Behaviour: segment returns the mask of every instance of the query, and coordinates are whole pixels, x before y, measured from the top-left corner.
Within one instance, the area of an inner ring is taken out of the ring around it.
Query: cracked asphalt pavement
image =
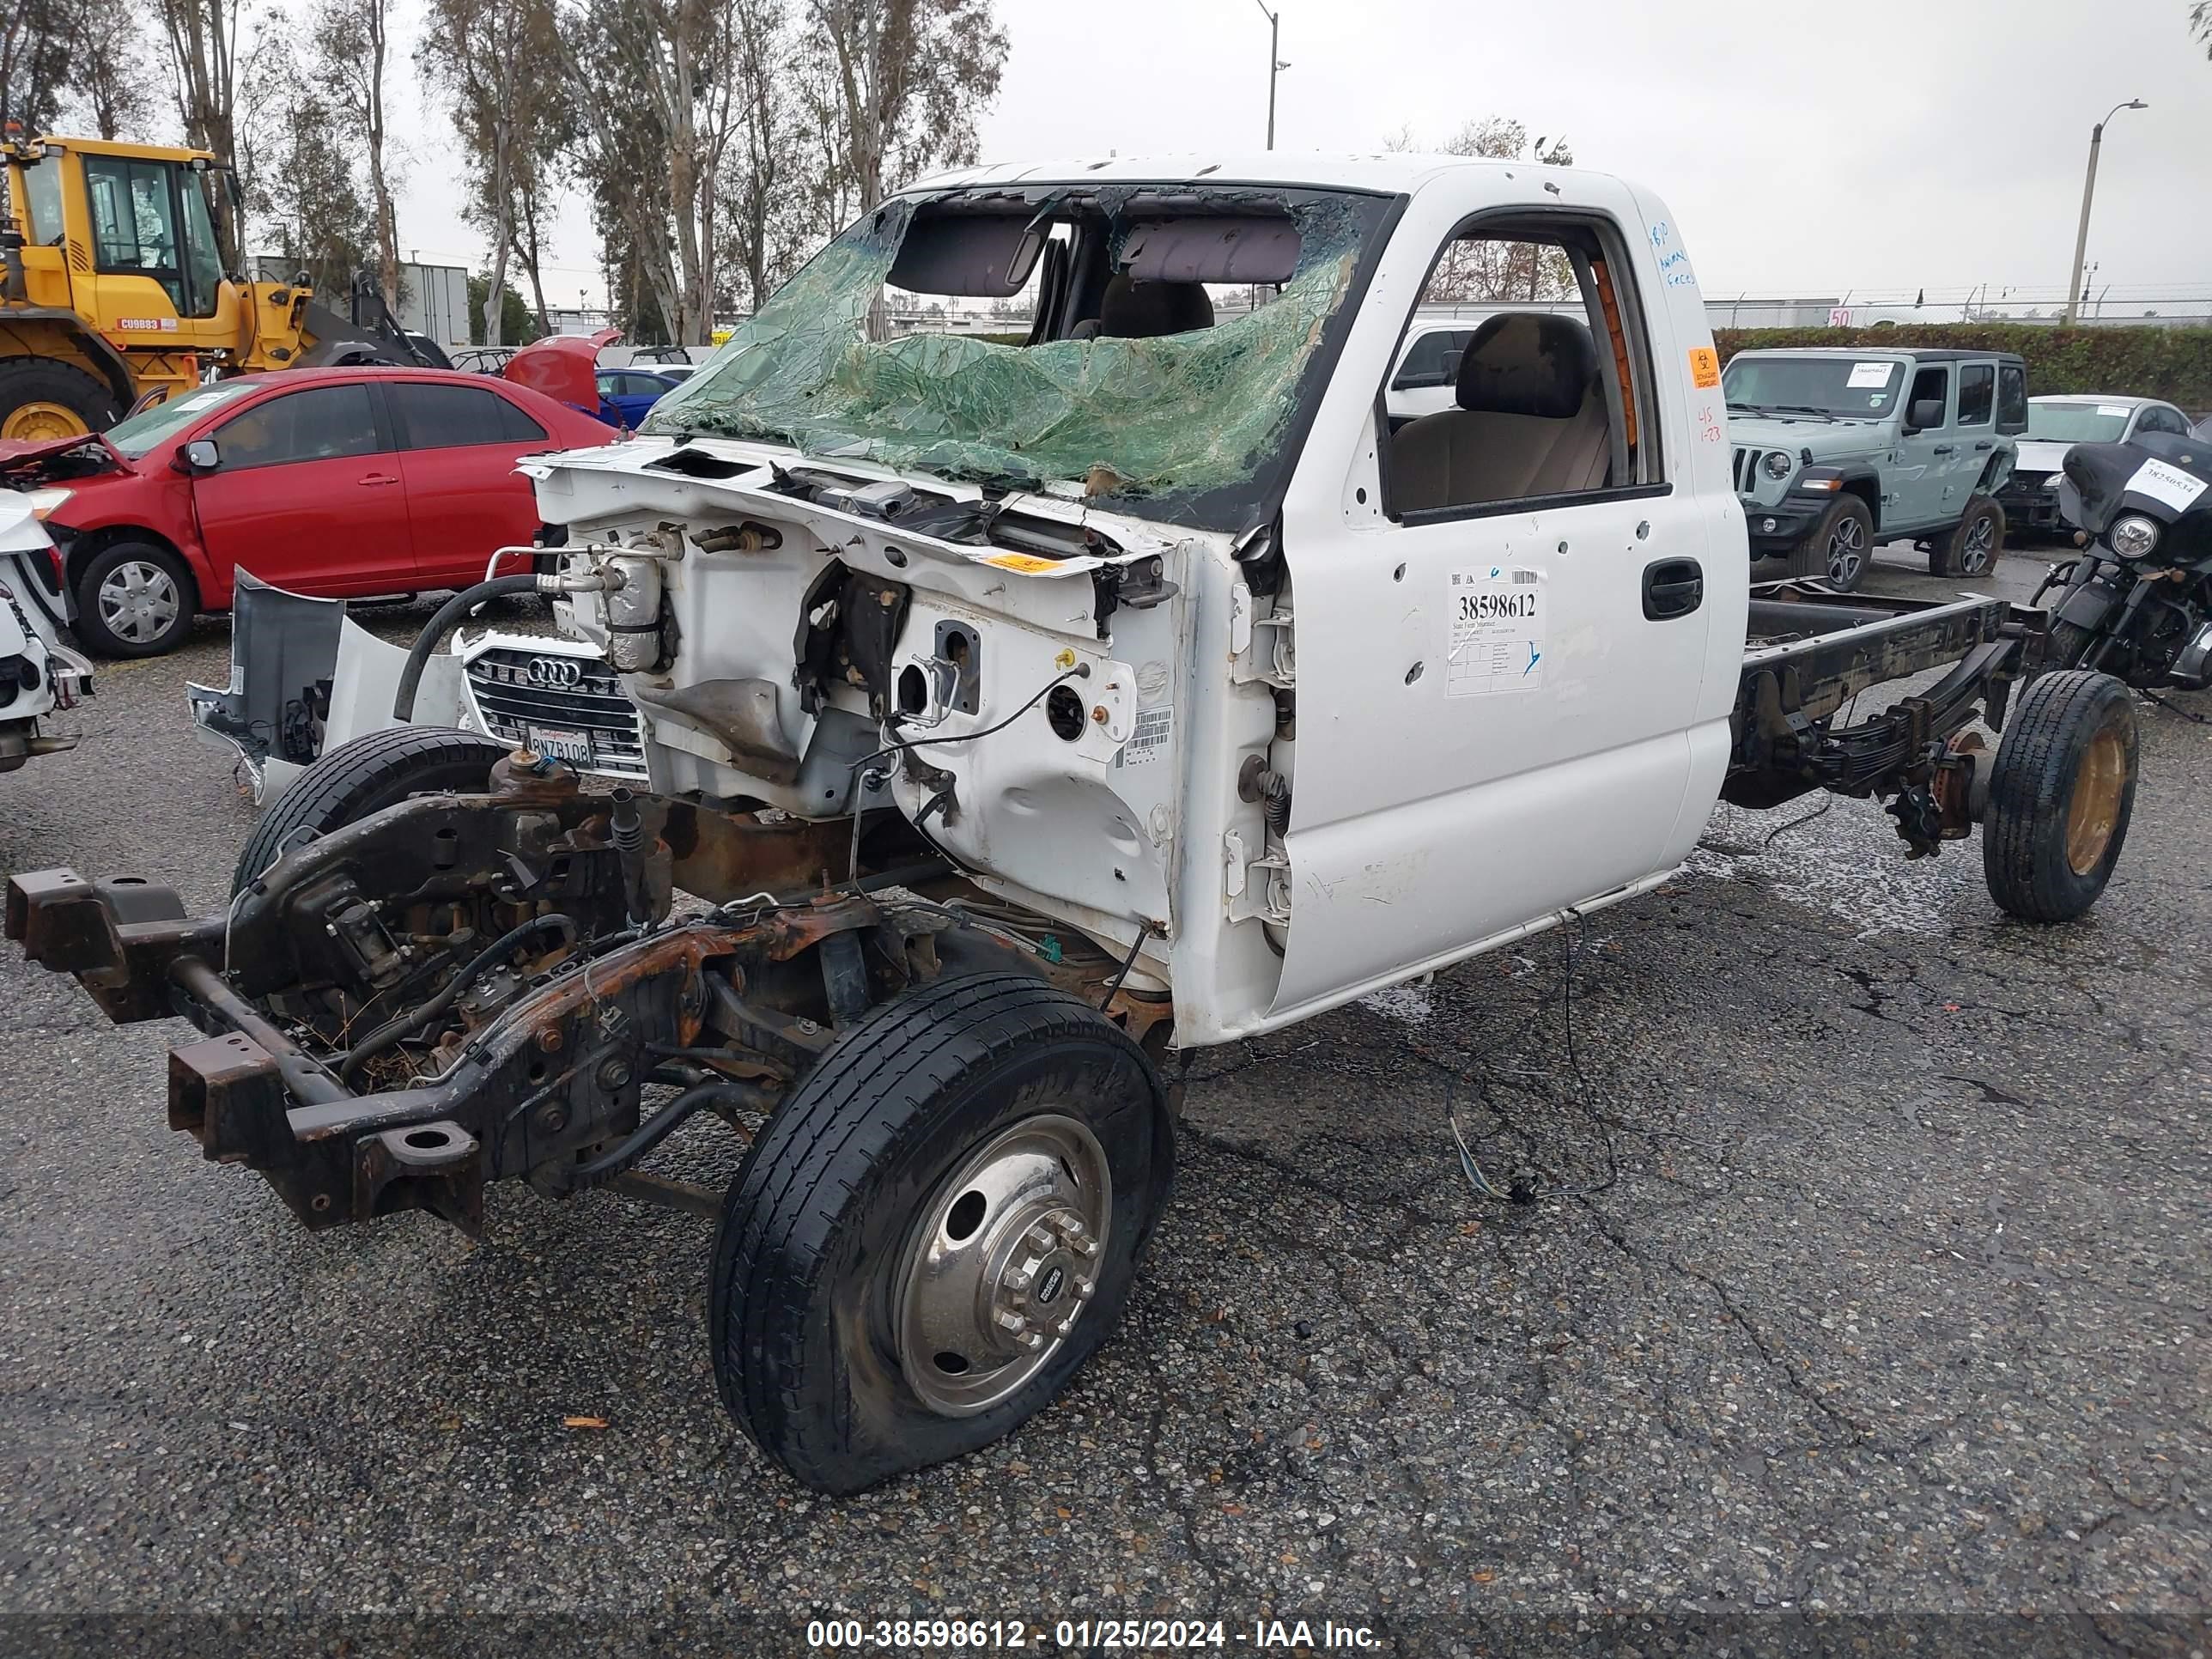
[[[110,1028],[73,982],[0,963],[0,1646],[157,1649],[208,1619],[248,1620],[261,1651],[343,1617],[356,1650],[403,1619],[416,1652],[455,1614],[477,1652],[519,1627],[559,1651],[688,1627],[711,1650],[802,1650],[810,1618],[1019,1620],[1050,1649],[1060,1619],[1218,1618],[1233,1650],[1267,1619],[1364,1627],[1381,1650],[1410,1652],[1716,1651],[1848,1637],[1885,1651],[2191,1652],[2204,1648],[2212,1555],[2205,1018],[2212,975],[2212,728],[2144,706],[2142,786],[2118,875],[2087,921],[2046,929],[2004,920],[1983,890],[1978,842],[1912,865],[1873,803],[1717,815],[1691,867],[1656,895],[1264,1041],[1194,1056],[1176,1199],[1122,1329],[1061,1400],[1004,1443],[853,1501],[821,1500],[769,1470],[716,1405],[701,1326],[709,1224],[594,1194],[562,1206],[497,1188],[480,1244],[421,1214],[311,1238],[250,1173],[211,1166],[164,1123],[165,1053],[181,1024]],[[224,676],[229,634],[216,621],[167,659],[106,665],[77,749],[0,781],[0,866],[149,875],[212,908],[252,817],[226,760],[188,737],[182,683]],[[702,1133],[660,1155],[670,1171],[724,1179],[735,1155]],[[1940,591],[1902,550],[1873,579],[1895,592]],[[1514,1198],[1480,1197],[1460,1167],[1450,1113],[1488,1180]],[[2041,565],[2011,556],[2000,585],[2022,597]],[[25,1617],[97,1614],[138,1621],[33,1626]],[[426,610],[378,613],[401,636]],[[1509,847],[1472,849],[1510,878]]]

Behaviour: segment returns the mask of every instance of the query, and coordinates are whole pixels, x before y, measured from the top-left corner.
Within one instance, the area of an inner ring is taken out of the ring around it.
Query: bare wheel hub
[[[1009,1397],[1033,1377],[1073,1330],[1096,1291],[1111,1212],[1111,1181],[1103,1150],[1088,1128],[1073,1118],[1052,1114],[1027,1118],[1006,1128],[973,1153],[933,1193],[908,1247],[896,1287],[900,1361],[904,1376],[924,1404],[945,1416],[974,1415]]]
[[[2118,733],[2105,730],[2095,736],[2078,766],[2068,807],[2066,841],[2068,864],[2076,875],[2087,876],[2102,862],[2118,823],[2127,779],[2126,751]]]

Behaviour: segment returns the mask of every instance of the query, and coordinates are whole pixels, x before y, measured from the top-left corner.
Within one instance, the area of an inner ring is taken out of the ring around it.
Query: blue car
[[[599,417],[606,423],[635,429],[653,404],[678,383],[675,378],[634,368],[601,368],[596,373],[597,386],[600,401]]]

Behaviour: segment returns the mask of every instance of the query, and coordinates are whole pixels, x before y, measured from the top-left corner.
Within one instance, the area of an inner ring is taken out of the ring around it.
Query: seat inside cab
[[[1417,511],[1585,491],[1606,485],[1612,459],[1608,416],[1597,354],[1589,327],[1574,317],[1542,312],[1507,312],[1482,322],[1460,360],[1453,409],[1413,420],[1397,430],[1391,442],[1393,503],[1399,511]]]
[[[1118,270],[1109,280],[1100,300],[1097,316],[1075,325],[1070,338],[1148,338],[1211,328],[1214,320],[1213,306],[1202,282],[1176,280],[1146,281]]]

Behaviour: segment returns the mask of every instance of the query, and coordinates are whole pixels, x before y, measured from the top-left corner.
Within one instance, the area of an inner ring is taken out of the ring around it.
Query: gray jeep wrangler
[[[1979,576],[1993,566],[2005,532],[2002,512],[1994,497],[2009,475],[2028,412],[2024,363],[2016,355],[1946,349],[1822,348],[1746,351],[1731,358],[1723,374],[1735,485],[1747,516],[1753,557],[1787,557],[1790,577],[1818,577],[1844,591],[1858,586],[1876,544],[1908,538],[1928,555],[1935,575]]]

